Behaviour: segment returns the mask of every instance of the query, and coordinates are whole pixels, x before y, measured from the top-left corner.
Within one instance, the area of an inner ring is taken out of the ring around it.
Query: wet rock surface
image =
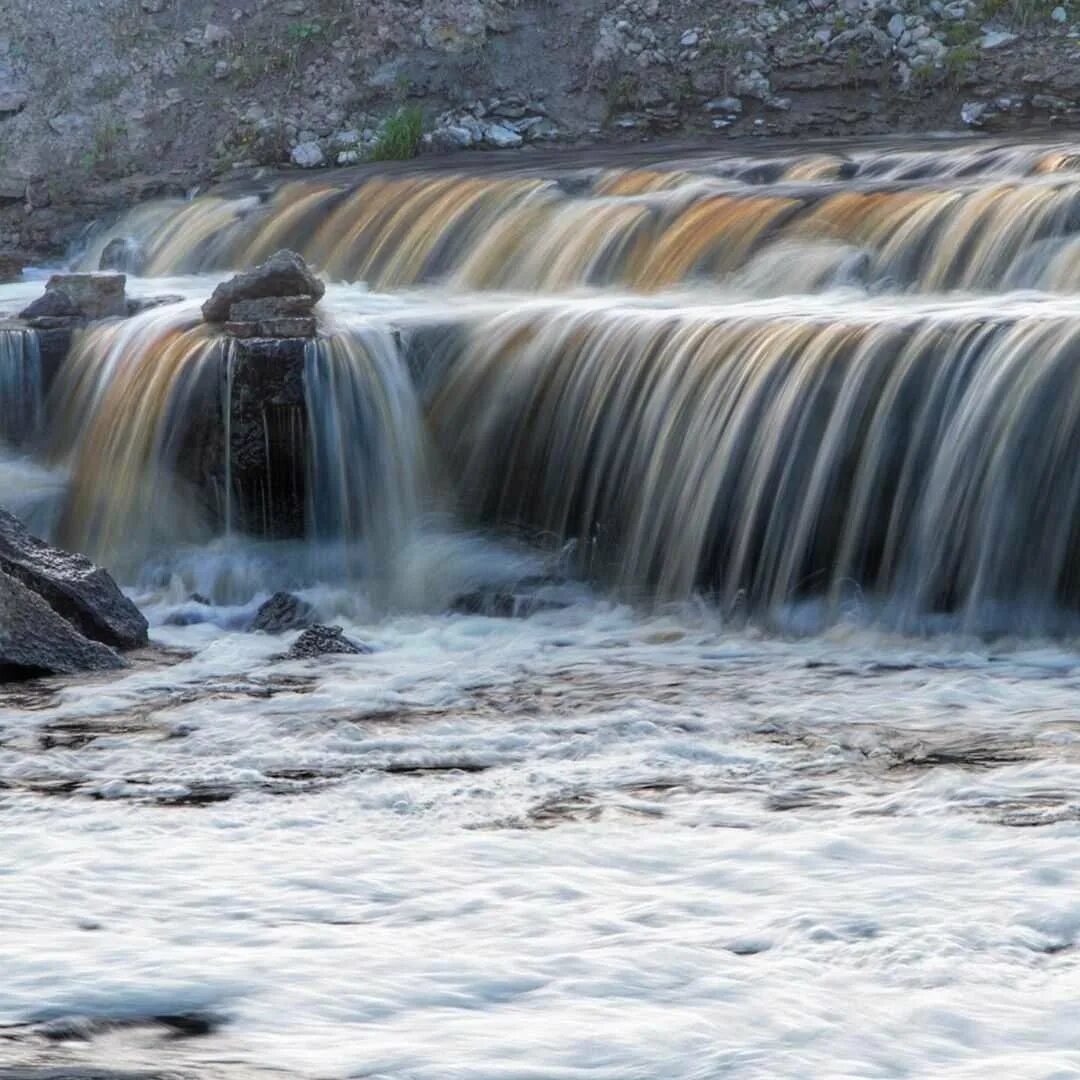
[[[83,636],[73,625],[54,611],[42,598],[14,577],[0,571],[0,682],[40,677],[46,675],[69,675],[81,672],[104,671],[124,667],[123,662],[117,653],[107,646]]]
[[[480,615],[497,618],[526,618],[539,612],[561,610],[569,607],[572,600],[566,592],[567,582],[563,578],[539,575],[524,578],[512,584],[502,585],[484,585],[458,595],[451,602],[449,609],[454,614]]]
[[[126,275],[112,273],[55,274],[47,281],[44,294],[20,312],[20,317],[36,328],[49,328],[80,325],[82,322],[114,317],[125,317],[130,313],[125,293]]]
[[[263,318],[277,319],[283,316],[294,317],[305,299],[309,302],[307,314],[324,294],[325,286],[312,272],[302,257],[293,252],[282,250],[270,257],[266,262],[219,285],[201,311],[206,322],[258,322]],[[273,299],[282,299],[287,303],[276,306],[264,302]],[[251,319],[252,311],[273,313]],[[262,305],[251,307],[254,301],[264,301]],[[233,307],[239,305],[239,311],[234,314]],[[286,336],[269,333],[263,336]]]
[[[56,548],[31,535],[13,515],[0,508],[0,571],[15,579],[41,598],[48,606],[85,637],[113,648],[127,649],[145,646],[148,641],[148,624],[141,612],[121,591],[108,573],[83,556]]]
[[[374,651],[368,646],[345,637],[343,629],[339,626],[314,625],[304,631],[286,654],[285,658],[290,660],[315,658],[324,655],[349,654],[357,655],[370,653]]]
[[[277,592],[258,609],[249,630],[275,634],[294,629],[311,626],[315,621],[316,615],[313,607],[305,601],[291,593]]]

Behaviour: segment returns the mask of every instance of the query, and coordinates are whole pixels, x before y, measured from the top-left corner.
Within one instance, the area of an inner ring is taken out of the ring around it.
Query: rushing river
[[[152,645],[122,674],[0,687],[0,1077],[447,1080],[647,1080],[1080,1077],[1080,376],[1080,147],[979,145],[726,159],[559,177],[399,175],[145,206],[99,232],[78,259],[92,269],[113,239],[126,245],[130,294],[182,299],[82,333],[47,391],[35,336],[0,327],[0,505],[109,566],[150,618]],[[221,278],[286,246],[302,251],[330,282],[304,362],[303,417],[289,443],[303,459],[303,529],[289,537],[239,523],[245,499],[228,453],[204,484],[190,466],[191,434],[214,408],[229,418],[233,346],[199,321],[199,304]],[[247,631],[260,603],[287,588],[370,653],[284,660],[293,638]],[[464,613],[461,597],[496,594],[520,601],[519,619]],[[0,318],[40,293],[34,281],[0,288]]]

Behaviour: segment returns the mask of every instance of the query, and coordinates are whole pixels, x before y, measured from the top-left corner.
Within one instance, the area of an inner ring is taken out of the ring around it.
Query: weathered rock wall
[[[366,0],[6,0],[0,31],[0,249],[50,247],[58,228],[75,220],[63,207],[108,207],[258,165],[320,166],[355,162],[373,154],[389,116],[415,105],[424,132],[421,149],[508,147],[531,143],[638,140],[679,133],[726,139],[732,135],[844,134],[1075,121],[1080,79],[1074,9],[1044,0],[819,0]]]

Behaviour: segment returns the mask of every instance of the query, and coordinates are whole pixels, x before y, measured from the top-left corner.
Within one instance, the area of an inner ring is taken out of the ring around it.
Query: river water
[[[42,404],[50,429],[0,455],[0,500],[42,531],[72,535],[114,571],[151,620],[152,645],[122,674],[0,688],[0,1076],[433,1080],[713,1080],[717,1078],[1080,1078],[1080,654],[1077,650],[1076,277],[1079,184],[1069,146],[798,157],[779,165],[727,158],[695,173],[630,172],[593,178],[593,199],[528,178],[401,192],[288,190],[258,207],[235,200],[148,208],[99,239],[122,234],[150,249],[128,291],[187,297],[83,341],[78,376]],[[302,240],[331,278],[309,367],[309,534],[271,542],[194,518],[157,428],[177,422],[189,372],[209,362],[196,305],[226,270]],[[282,658],[294,638],[245,630],[260,602],[289,587],[371,652],[309,661]],[[490,586],[545,600],[525,619],[454,613],[454,598]],[[419,329],[453,346],[418,374],[400,344]],[[0,315],[38,294],[33,282],[0,288]]]

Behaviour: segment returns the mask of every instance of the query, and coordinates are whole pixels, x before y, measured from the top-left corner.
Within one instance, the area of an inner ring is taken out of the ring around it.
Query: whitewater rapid
[[[114,680],[0,694],[0,792],[5,834],[0,1023],[23,1025],[0,1037],[0,1064],[86,1062],[210,1077],[490,1078],[943,1077],[1065,1078],[1080,1066],[1077,943],[1080,938],[1080,745],[1075,715],[1080,665],[1072,648],[941,639],[922,644],[840,627],[827,637],[790,642],[725,631],[708,612],[685,610],[647,618],[598,598],[524,620],[418,615],[343,624],[374,652],[311,663],[274,661],[289,641],[202,625],[165,627],[174,606],[151,607],[154,643],[175,653]],[[202,1017],[212,1034],[178,1039],[146,1018],[184,1013]],[[90,1042],[62,1038],[72,1023]]]

